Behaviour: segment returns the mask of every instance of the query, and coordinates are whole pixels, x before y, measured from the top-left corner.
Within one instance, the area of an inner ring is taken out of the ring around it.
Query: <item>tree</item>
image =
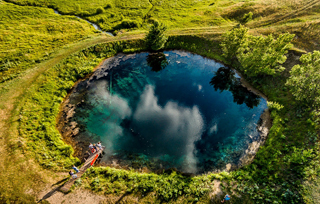
[[[292,46],[291,42],[295,34],[281,34],[275,41],[272,35],[270,35],[265,38],[261,36],[249,36],[248,39],[241,44],[237,52],[237,58],[241,65],[241,69],[246,75],[250,77],[254,77],[264,75],[274,75],[277,73],[282,72],[285,68],[281,66],[287,59],[285,55]]]
[[[294,36],[293,34],[281,34],[275,41],[272,35],[270,35],[267,37],[257,36],[253,36],[248,34],[248,29],[241,25],[240,24],[239,28],[235,28],[225,34],[222,41],[221,45],[224,57],[229,60],[235,61],[237,60],[240,64],[240,68],[246,75],[250,77],[254,77],[266,75],[275,75],[275,74],[283,71],[284,67],[281,66],[287,59],[285,55],[292,46],[291,42]]]
[[[223,35],[223,39],[221,44],[219,45],[222,47],[223,55],[227,60],[234,60],[236,59],[236,55],[240,47],[247,41],[248,35],[248,28],[247,28],[243,26],[241,24],[239,28],[234,28],[230,31]]]
[[[300,101],[303,101],[309,104],[319,104],[320,100],[320,51],[314,51],[313,53],[309,53],[301,56],[300,59],[301,65],[295,65],[290,72],[290,76],[286,83],[287,86],[289,86],[292,93],[295,98]]]
[[[166,26],[163,24],[157,21],[154,21],[153,25],[152,25],[148,34],[145,39],[147,49],[156,51],[162,49],[164,46],[168,38],[166,37],[164,33],[166,30]]]

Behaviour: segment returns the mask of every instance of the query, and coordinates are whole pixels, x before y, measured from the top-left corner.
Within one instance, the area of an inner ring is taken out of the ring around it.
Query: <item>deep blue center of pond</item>
[[[105,161],[109,162],[115,158],[119,164],[140,168],[145,166],[152,170],[174,167],[185,172],[200,173],[223,168],[229,163],[237,164],[250,143],[260,139],[257,126],[260,116],[266,107],[266,100],[254,94],[241,85],[239,76],[232,70],[213,60],[189,53],[180,51],[167,51],[169,52],[151,54],[145,53],[130,55],[118,55],[106,61],[102,67],[95,71],[91,78],[79,83],[70,97],[77,97],[78,101],[82,101],[82,105],[76,108],[75,120],[82,128],[82,133],[93,142],[100,141],[107,147]]]

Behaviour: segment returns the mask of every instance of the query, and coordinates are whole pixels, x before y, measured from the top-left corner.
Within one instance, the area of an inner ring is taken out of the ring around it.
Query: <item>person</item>
[[[72,168],[73,169],[74,169],[77,174],[79,171],[79,170],[74,164]]]
[[[95,148],[94,147],[90,142],[89,147],[90,150],[92,154],[93,153],[95,152]]]
[[[93,147],[92,143],[89,144],[89,149],[91,150]]]
[[[77,178],[77,175],[75,174],[70,170],[69,173],[70,177],[71,175],[73,179]]]
[[[93,144],[93,149],[94,147],[95,151],[98,151],[98,149],[96,145],[97,144]]]
[[[226,201],[230,200],[231,198],[227,193],[224,198],[221,202],[224,203]]]
[[[102,146],[100,142],[99,143],[98,141],[97,146],[100,150],[102,150]]]

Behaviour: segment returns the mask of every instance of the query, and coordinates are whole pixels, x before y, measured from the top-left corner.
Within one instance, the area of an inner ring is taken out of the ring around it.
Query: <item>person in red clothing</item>
[[[93,145],[92,144],[92,143],[89,144],[89,148],[91,152],[91,153],[95,153],[96,150],[95,149]]]

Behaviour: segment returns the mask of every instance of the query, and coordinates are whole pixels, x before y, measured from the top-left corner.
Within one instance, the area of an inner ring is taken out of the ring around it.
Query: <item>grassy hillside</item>
[[[320,50],[320,2],[316,0],[251,0],[183,0],[179,1],[159,0],[125,1],[107,0],[38,0],[7,0],[0,3],[0,143],[5,144],[0,147],[0,202],[33,203],[39,192],[47,182],[52,183],[57,182],[58,172],[64,172],[73,164],[79,161],[72,156],[73,148],[65,144],[56,128],[56,118],[61,102],[76,81],[91,72],[102,59],[112,56],[118,52],[131,52],[144,50],[144,45],[142,39],[147,29],[154,19],[164,22],[168,27],[169,40],[165,49],[182,49],[231,64],[222,55],[220,44],[222,34],[241,23],[250,28],[249,33],[255,35],[266,35],[273,33],[276,37],[282,33],[289,32],[296,35],[293,41],[295,48],[288,55],[288,59],[285,65],[286,69],[281,75],[256,78],[247,78],[251,84],[267,95],[269,100],[281,104],[283,108],[271,107],[273,124],[267,142],[260,149],[253,163],[232,173],[212,174],[208,176],[189,179],[173,172],[166,175],[143,174],[107,168],[93,168],[82,181],[77,183],[78,188],[90,189],[98,194],[108,195],[110,199],[122,196],[130,198],[126,202],[134,202],[137,197],[144,203],[153,202],[198,203],[219,202],[215,196],[210,197],[214,184],[222,182],[221,188],[223,192],[234,192],[233,203],[319,203],[319,145],[318,140],[319,126],[312,114],[313,109],[295,100],[285,84],[292,66],[298,63],[299,56],[306,51]],[[107,31],[122,30],[118,37],[110,38],[96,32],[90,24],[73,16],[58,15],[53,12],[52,7],[63,14],[77,15],[96,23]],[[252,19],[243,19],[252,11]],[[241,64],[232,64],[236,68],[241,68]]]
[[[39,62],[48,59],[49,56],[56,48],[61,47],[69,43],[83,39],[95,32],[92,26],[74,17],[62,17],[55,14],[52,9],[32,7],[23,7],[10,4],[4,2],[0,2],[0,51],[0,83],[18,76],[20,73]]]
[[[320,27],[319,23],[320,11],[320,2],[316,0],[295,0],[291,1],[285,0],[203,0],[181,0],[177,1],[161,0],[125,1],[105,0],[101,1],[95,0],[89,2],[85,0],[76,1],[56,0],[5,0],[13,3],[26,6],[46,7],[53,8],[64,14],[77,15],[96,23],[106,31],[148,29],[150,24],[155,19],[159,20],[166,24],[170,30],[195,28],[203,30],[202,32],[210,31],[214,27],[222,27],[236,23],[243,23],[244,15],[252,12],[252,20],[246,23],[257,35],[261,34],[266,35],[272,33],[279,34],[287,32],[296,34],[295,45],[309,51],[320,48],[319,41]]]
[[[100,1],[96,0],[89,4],[87,0],[75,1],[71,1],[61,0],[57,1],[51,0],[47,1],[23,0],[8,0],[19,5],[30,5],[44,7],[48,7],[56,9],[63,14],[78,15],[96,23],[102,28],[107,31],[110,31],[122,29],[137,29],[141,27],[145,29],[155,18],[165,23],[169,29],[179,28],[215,26],[225,24],[232,20],[242,18],[243,14],[252,7],[255,3],[244,3],[248,1],[237,0],[233,1],[217,0],[204,0],[200,1],[196,0],[183,0],[177,1],[161,0],[123,1],[108,0]],[[229,16],[230,9],[238,9],[241,5],[242,13],[237,13]],[[136,24],[131,27],[123,22],[134,21]]]

